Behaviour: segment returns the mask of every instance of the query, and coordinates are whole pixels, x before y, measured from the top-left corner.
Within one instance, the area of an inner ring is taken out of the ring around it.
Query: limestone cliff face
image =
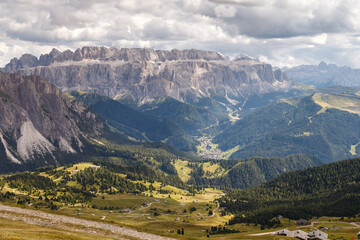
[[[39,75],[44,77],[63,91],[79,90],[86,91],[108,96],[116,99],[133,101],[141,104],[157,98],[172,97],[178,100],[189,103],[196,103],[203,97],[222,97],[229,104],[235,104],[254,94],[262,94],[277,91],[287,92],[294,84],[279,70],[274,72],[271,65],[248,58],[238,58],[232,61],[227,61],[222,54],[215,52],[195,50],[173,50],[169,51],[148,49],[141,49],[94,47],[84,47],[73,52],[69,50],[63,52],[53,49],[49,54],[41,55],[39,59],[26,53],[19,59],[14,59],[4,67],[5,72],[20,72],[25,75]]]
[[[42,77],[32,76],[24,77],[20,74],[8,74],[0,72],[0,162],[4,163],[7,160],[16,164],[25,164],[40,158],[51,164],[57,163],[55,153],[61,152],[69,154],[74,154],[82,151],[84,138],[86,134],[97,135],[103,126],[103,123],[97,119],[95,115],[86,108],[81,103],[71,103],[66,100],[61,91]],[[86,127],[86,132],[82,132],[78,126]]]

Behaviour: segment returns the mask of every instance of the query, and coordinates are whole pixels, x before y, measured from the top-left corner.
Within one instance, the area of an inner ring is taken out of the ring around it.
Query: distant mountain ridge
[[[54,49],[48,54],[41,55],[39,59],[26,53],[20,59],[14,58],[2,69],[7,72],[20,72],[25,75],[39,75],[44,77],[64,91],[80,90],[99,94],[123,101],[128,101],[140,104],[147,103],[159,98],[171,97],[183,102],[203,106],[209,106],[209,99],[223,106],[226,112],[226,106],[234,106],[241,107],[250,95],[259,95],[274,92],[287,92],[296,84],[289,80],[284,73],[279,70],[273,71],[271,65],[248,58],[238,58],[228,62],[222,54],[216,52],[196,50],[162,50],[131,48],[84,47],[73,52],[69,50],[62,52]]]
[[[282,69],[287,75],[290,78],[301,83],[313,85],[319,87],[339,86],[356,87],[360,87],[360,69],[356,68],[352,68],[347,66],[338,66],[334,64],[327,64],[324,62],[320,62],[319,65],[302,65],[290,68],[284,68]]]

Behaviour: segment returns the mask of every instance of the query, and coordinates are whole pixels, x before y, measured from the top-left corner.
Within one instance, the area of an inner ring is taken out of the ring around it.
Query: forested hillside
[[[195,163],[190,164],[193,168],[190,179],[188,183],[198,186],[217,186],[221,188],[230,188],[241,189],[250,188],[272,179],[284,173],[291,171],[308,168],[314,166],[321,165],[320,161],[305,154],[298,154],[294,155],[290,155],[283,158],[275,157],[252,157],[244,161],[236,160],[227,160],[211,161],[213,165],[219,164],[219,168],[222,168],[222,173],[214,176],[212,176],[204,170],[203,164],[196,165]]]
[[[356,158],[337,162],[308,169],[283,174],[275,179],[248,190],[240,191],[230,191],[228,195],[222,199],[221,205],[227,208],[231,212],[236,213],[236,217],[230,222],[233,223],[246,221],[264,223],[279,214],[285,217],[293,219],[304,218],[310,218],[314,216],[354,216],[360,212],[360,159]]]
[[[160,117],[168,120],[175,123],[187,132],[192,135],[198,135],[204,132],[211,133],[218,132],[220,128],[224,128],[229,122],[229,118],[225,113],[224,115],[225,110],[218,110],[216,113],[206,108],[196,106],[181,102],[173,98],[167,98],[162,101],[157,101],[152,103],[142,105],[140,109],[146,113],[156,117]],[[214,110],[215,106],[211,109]]]

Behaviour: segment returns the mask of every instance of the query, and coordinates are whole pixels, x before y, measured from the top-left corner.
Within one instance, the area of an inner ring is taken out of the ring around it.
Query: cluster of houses
[[[311,232],[307,233],[307,232],[301,230],[297,230],[291,231],[287,229],[282,229],[284,230],[280,230],[275,233],[277,235],[281,235],[289,237],[292,237],[304,240],[327,240],[329,235],[319,230],[315,230]]]

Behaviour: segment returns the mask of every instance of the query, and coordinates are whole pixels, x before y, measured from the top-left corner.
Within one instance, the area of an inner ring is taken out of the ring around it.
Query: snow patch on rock
[[[21,136],[17,141],[17,151],[20,157],[24,160],[28,160],[33,158],[35,154],[38,154],[42,156],[49,153],[52,154],[52,153],[55,149],[55,147],[34,127],[32,122],[30,121],[26,121],[28,122],[23,123],[20,130],[21,134]]]
[[[73,154],[77,153],[71,146],[68,142],[67,140],[60,136],[59,147],[62,151],[66,151],[68,153],[73,153]]]
[[[7,143],[3,137],[2,133],[0,131],[0,138],[1,142],[3,145],[5,149],[6,156],[13,162],[17,164],[22,164],[22,162],[18,160],[18,159],[14,157],[12,153],[10,151]]]

